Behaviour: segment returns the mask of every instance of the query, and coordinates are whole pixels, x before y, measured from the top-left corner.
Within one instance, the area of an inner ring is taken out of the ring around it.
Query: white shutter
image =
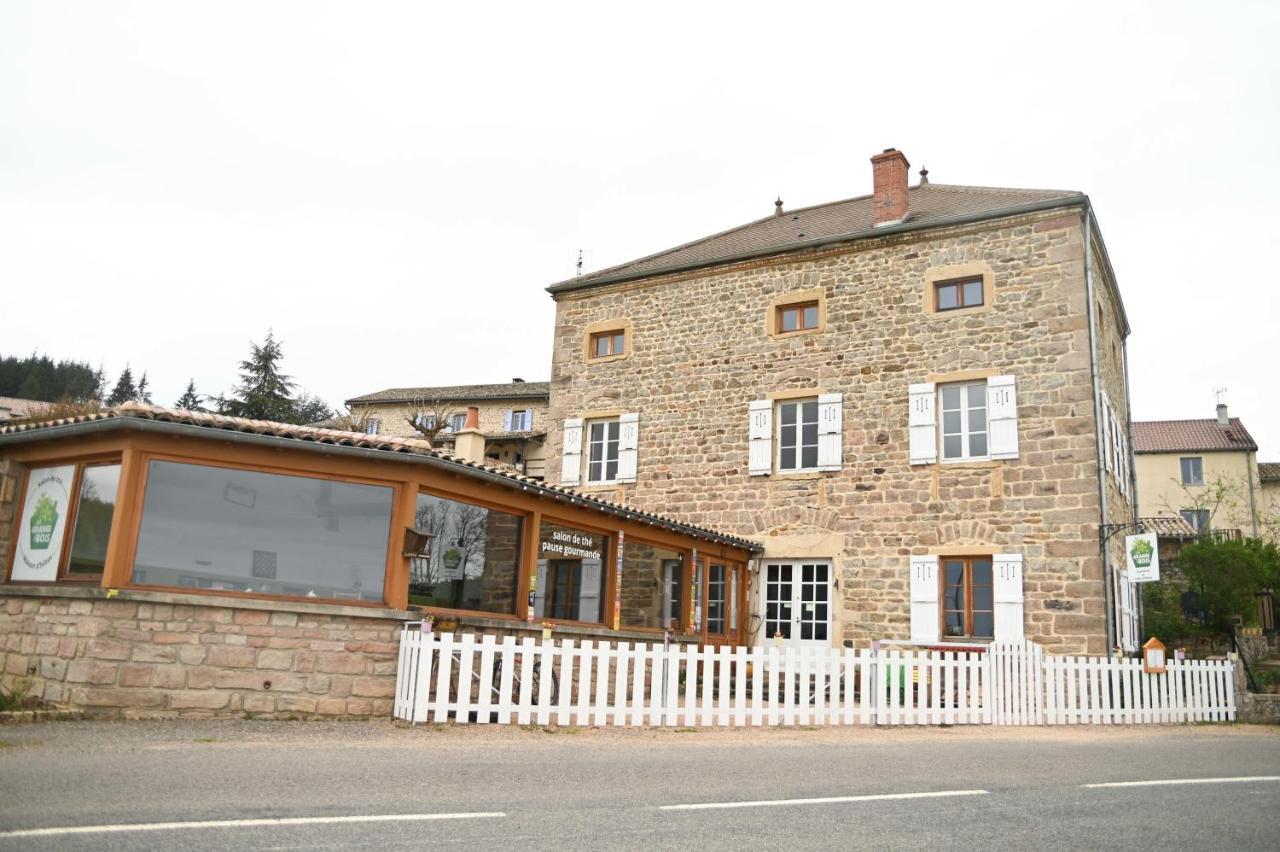
[[[938,573],[938,556],[910,556],[910,582],[911,642],[918,644],[932,644],[939,641],[940,614],[939,609],[940,584]]]
[[[504,412],[504,421],[503,432],[509,432],[513,431],[512,422],[513,413],[510,409]]]
[[[625,413],[619,417],[619,454],[617,476],[616,481],[620,483],[635,483],[637,473],[638,435],[638,413]]]
[[[772,469],[772,435],[773,431],[772,418],[773,406],[771,400],[752,400],[749,404],[749,473],[753,476],[770,474]]]
[[[524,430],[533,430],[532,410],[528,409],[524,411]]]
[[[992,376],[987,381],[988,423],[988,451],[991,459],[1016,459],[1019,455],[1016,382],[1014,375]]]
[[[578,485],[581,480],[581,465],[583,420],[579,418],[572,418],[564,420],[563,431],[562,465],[561,482],[566,485]]]
[[[920,383],[909,385],[909,443],[910,463],[914,465],[933,463],[937,461],[936,387],[934,383]]]
[[[818,469],[824,471],[839,471],[842,466],[842,393],[819,395],[818,426]]]
[[[1021,641],[1024,637],[1023,592],[1023,562],[1021,554],[998,554],[993,557],[994,587],[994,637],[997,642],[1008,642]]]

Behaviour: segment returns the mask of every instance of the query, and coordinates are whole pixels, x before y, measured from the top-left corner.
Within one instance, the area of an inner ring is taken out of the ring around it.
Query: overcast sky
[[[544,286],[571,275],[579,248],[590,271],[769,214],[777,194],[792,208],[870,192],[870,154],[895,145],[937,182],[1083,190],[1093,201],[1132,321],[1130,360],[1136,416],[1146,419],[1212,417],[1216,386],[1259,441],[1263,458],[1280,459],[1280,381],[1277,377],[1280,81],[1280,3],[870,4],[551,4],[59,2],[2,0],[0,18],[0,354],[42,353],[149,372],[157,402],[172,404],[190,376],[206,394],[229,390],[249,343],[274,328],[299,386],[332,402],[388,386],[544,379],[549,375],[553,306]]]

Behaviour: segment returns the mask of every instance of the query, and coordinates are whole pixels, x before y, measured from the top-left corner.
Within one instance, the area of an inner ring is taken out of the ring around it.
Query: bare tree
[[[1280,536],[1280,505],[1267,505],[1259,483],[1250,483],[1245,476],[1219,474],[1213,478],[1206,480],[1203,485],[1189,486],[1176,477],[1169,480],[1181,490],[1178,506],[1171,506],[1167,498],[1161,508],[1175,516],[1186,510],[1208,511],[1209,519],[1220,524],[1241,524],[1244,536],[1252,535],[1254,523],[1260,536],[1274,539]]]
[[[419,436],[434,446],[440,434],[449,430],[450,420],[462,412],[445,400],[437,398],[416,397],[411,400],[406,420]]]
[[[334,415],[325,422],[326,427],[338,430],[365,433],[371,421],[375,420],[369,409],[353,409],[347,406],[345,411]]]

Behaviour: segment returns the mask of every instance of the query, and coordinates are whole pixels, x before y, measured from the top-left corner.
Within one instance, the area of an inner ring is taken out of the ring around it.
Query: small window
[[[379,420],[375,418],[371,418],[365,421],[364,433],[368,435],[375,435],[379,434]]]
[[[1185,457],[1180,459],[1181,479],[1183,485],[1203,485],[1203,469],[1201,457]]]
[[[778,420],[779,424],[777,465],[780,471],[799,471],[816,470],[818,463],[818,401],[814,399],[783,402],[778,405]]]
[[[620,424],[618,419],[591,421],[589,428],[588,483],[609,483],[617,480],[619,453]]]
[[[531,418],[532,412],[529,410],[517,410],[510,412],[510,431],[527,431],[531,429]]]
[[[943,607],[943,635],[949,637],[976,638],[991,639],[994,634],[994,596],[992,560],[989,556],[942,559]]]
[[[459,432],[465,427],[466,414],[459,413],[448,416],[448,432]]]
[[[592,334],[590,349],[592,358],[602,358],[625,354],[625,330],[617,329]]]
[[[988,457],[987,382],[946,385],[939,389],[942,424],[942,459],[947,460],[961,460],[984,459]]]
[[[435,428],[436,417],[432,414],[419,413],[414,417],[415,423],[418,427],[429,430]]]
[[[1209,532],[1211,523],[1211,515],[1209,509],[1185,509],[1180,511],[1180,516],[1198,533]]]
[[[777,332],[784,333],[815,329],[819,326],[819,309],[817,301],[806,302],[779,306],[777,310]]]
[[[941,282],[935,285],[935,307],[938,312],[944,311],[982,306],[984,302],[983,281],[981,276],[973,278]]]

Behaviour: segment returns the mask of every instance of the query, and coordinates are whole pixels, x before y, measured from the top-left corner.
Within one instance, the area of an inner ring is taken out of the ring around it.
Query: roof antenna
[[[780,217],[784,215],[783,206],[783,202],[779,195],[775,202],[775,216]]]
[[[583,267],[583,252],[580,248],[578,255],[576,266],[576,276],[581,276]]]

